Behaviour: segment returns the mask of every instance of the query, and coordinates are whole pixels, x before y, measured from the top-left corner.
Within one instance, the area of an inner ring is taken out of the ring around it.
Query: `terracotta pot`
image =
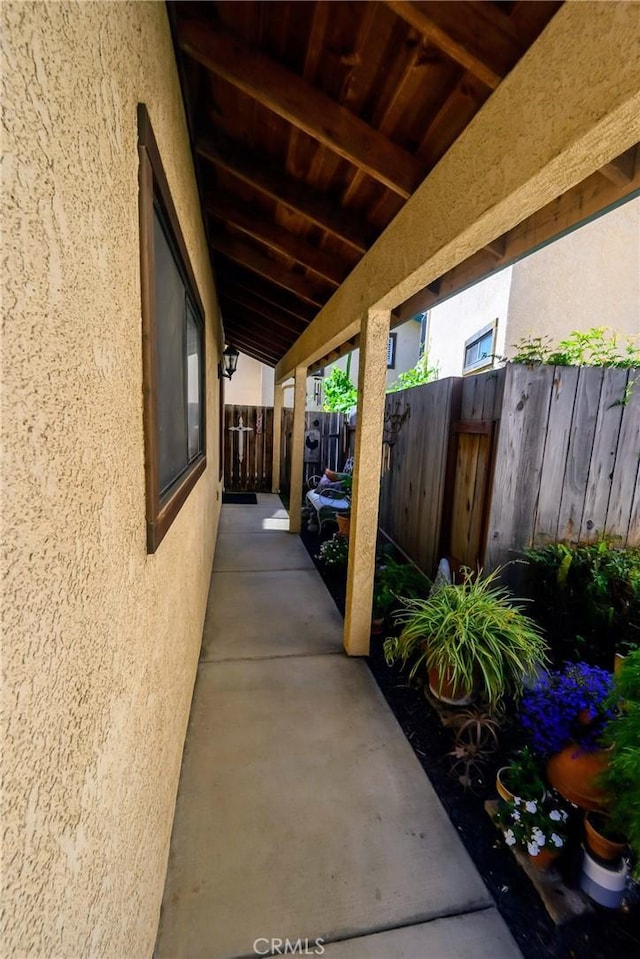
[[[378,635],[382,634],[385,620],[385,617],[372,619],[371,630],[371,635]]]
[[[620,653],[615,653],[614,658],[614,675],[618,675],[622,669],[626,656]]]
[[[338,533],[342,536],[348,538],[350,533],[350,516],[346,516],[338,514],[336,514],[336,519],[338,527]]]
[[[534,866],[541,871],[546,871],[551,868],[560,855],[560,850],[556,849],[548,849],[545,845],[539,852],[537,856],[528,856],[529,862]]]
[[[609,765],[611,750],[597,749],[593,751],[585,751],[575,743],[569,745],[549,759],[546,769],[546,775],[549,782],[564,798],[586,810],[595,811],[603,811],[607,804],[606,794],[596,781]]]
[[[450,705],[466,705],[471,702],[472,696],[468,690],[451,682],[451,672],[448,668],[443,677],[437,669],[429,669],[429,690],[439,700]]]
[[[499,769],[496,774],[496,789],[500,797],[506,802],[514,803],[515,795],[506,784],[505,779],[505,773],[508,773],[510,766],[504,766]],[[537,796],[524,796],[519,798],[530,799],[543,800],[545,795],[544,789],[541,794]]]
[[[607,816],[600,816],[592,812],[587,812],[584,819],[585,835],[586,842],[589,852],[599,860],[610,863],[617,862],[627,849],[627,845],[624,841],[610,839],[601,832],[602,824],[599,820],[606,820]]]

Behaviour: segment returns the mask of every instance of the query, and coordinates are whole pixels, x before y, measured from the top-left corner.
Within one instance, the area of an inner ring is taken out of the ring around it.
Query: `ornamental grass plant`
[[[523,686],[523,677],[536,672],[546,664],[546,644],[536,623],[523,613],[522,601],[513,597],[508,589],[498,585],[501,567],[485,577],[467,568],[462,570],[462,582],[455,584],[447,584],[436,587],[427,599],[408,599],[395,619],[402,627],[400,635],[386,640],[383,648],[388,665],[398,661],[404,666],[412,662],[410,676],[415,676],[418,671],[436,669],[441,676],[448,673],[453,684],[468,690],[476,689],[493,711],[498,707],[504,696],[520,697]]]

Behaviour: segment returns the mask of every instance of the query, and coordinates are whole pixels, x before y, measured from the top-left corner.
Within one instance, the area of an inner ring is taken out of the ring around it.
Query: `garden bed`
[[[484,802],[495,797],[494,780],[499,757],[485,767],[481,776],[474,778],[473,789],[463,789],[450,770],[451,764],[452,734],[429,703],[418,683],[409,683],[405,674],[386,665],[382,649],[383,637],[372,637],[369,668],[491,893],[526,959],[622,959],[640,955],[640,901],[635,888],[625,907],[615,912],[594,906],[592,913],[556,925],[548,914],[536,890],[503,841],[484,809]],[[319,536],[302,531],[301,536],[338,608],[344,615],[345,579],[343,571],[325,569],[316,559],[320,543]],[[569,888],[576,889],[578,864],[575,856],[565,863],[565,880]],[[501,735],[501,746],[509,748],[509,730],[505,729]]]

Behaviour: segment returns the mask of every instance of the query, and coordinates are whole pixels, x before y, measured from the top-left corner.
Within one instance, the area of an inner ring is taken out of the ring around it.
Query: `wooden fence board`
[[[605,368],[597,417],[583,512],[579,537],[580,542],[594,542],[604,534],[621,424],[624,398],[628,375],[626,370]]]
[[[569,445],[571,425],[573,418],[579,371],[577,367],[556,367],[551,392],[548,420],[546,426],[547,432],[540,481],[540,490],[535,523],[534,540],[537,545],[543,545],[557,541],[559,511],[562,494]]]
[[[640,547],[640,469],[636,475],[636,481],[630,515],[630,520],[627,537],[627,546]]]
[[[578,540],[583,511],[599,406],[603,375],[602,368],[581,367],[579,371],[574,412],[571,426],[566,468],[559,513],[557,536],[559,540],[574,542]]]
[[[553,368],[546,366],[535,368],[510,364],[506,369],[502,415],[497,450],[488,528],[488,539],[484,565],[491,569],[514,558],[514,554],[530,543],[533,532],[533,522],[538,496],[551,388],[553,381]]]
[[[636,512],[634,531],[631,524],[635,492],[640,481],[640,369],[628,370],[627,387],[628,397],[623,406],[619,437],[611,485],[611,491],[607,513],[605,529],[608,536],[627,538],[627,534],[637,537],[633,545],[637,545],[639,518]]]

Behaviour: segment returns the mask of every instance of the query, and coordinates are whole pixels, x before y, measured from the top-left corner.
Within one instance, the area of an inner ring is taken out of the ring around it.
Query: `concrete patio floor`
[[[286,533],[286,516],[277,497],[262,494],[257,506],[223,506],[200,662],[184,756],[156,954],[157,959],[233,959],[284,952],[284,941],[332,959],[518,959],[520,952],[364,662],[342,654],[342,620],[298,537]]]

